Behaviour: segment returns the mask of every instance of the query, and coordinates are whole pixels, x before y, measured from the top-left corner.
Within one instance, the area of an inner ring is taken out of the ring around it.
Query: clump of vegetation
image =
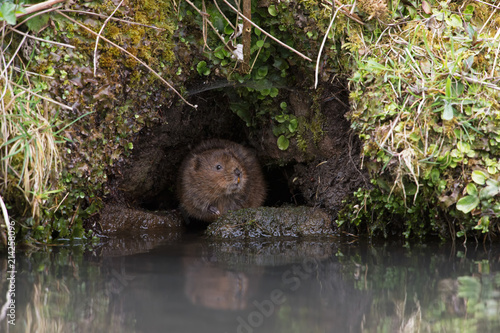
[[[364,165],[372,173],[373,190],[362,190],[354,195],[360,200],[347,206],[346,213],[341,216],[341,221],[352,220],[355,225],[372,218],[372,208],[378,221],[373,221],[372,229],[384,230],[395,215],[404,220],[405,236],[421,236],[429,232],[452,238],[500,231],[500,103],[499,66],[500,22],[497,18],[497,8],[487,3],[473,1],[457,2],[415,1],[408,4],[393,3],[387,25],[380,20],[364,30],[357,38],[366,44],[362,52],[351,52],[356,68],[351,78],[351,99],[353,109],[349,116],[353,128],[363,141]]]
[[[112,2],[85,2],[68,9],[52,2],[30,16],[19,18],[23,11],[19,5],[7,2],[0,7],[1,15],[7,22],[2,22],[2,54],[0,128],[0,193],[15,224],[18,241],[47,242],[67,238],[92,238],[92,233],[83,230],[83,220],[96,213],[102,205],[102,200],[109,192],[107,177],[115,166],[134,148],[132,142],[137,132],[147,125],[160,122],[159,107],[171,102],[172,94],[158,80],[170,86],[163,78],[184,77],[182,65],[174,56],[172,39],[174,30],[171,1],[129,1],[127,6],[118,6]]]
[[[214,76],[227,78],[236,89],[226,92],[231,101],[231,108],[250,128],[273,122],[272,128],[278,147],[284,151],[288,148],[291,138],[297,138],[299,143],[307,142],[301,137],[308,136],[315,137],[321,132],[314,123],[309,124],[306,119],[296,117],[286,103],[290,87],[303,86],[312,86],[315,65],[314,61],[328,26],[332,12],[331,6],[324,5],[316,1],[276,1],[266,4],[256,1],[251,1],[251,34],[248,45],[242,37],[244,20],[241,16],[242,10],[230,7],[231,3],[225,1],[213,2],[196,0],[180,2],[181,25],[194,27],[203,34],[204,52],[200,58],[194,61],[196,69],[200,76],[207,77]],[[347,58],[340,53],[340,44],[335,37],[343,34],[346,18],[338,18],[338,25],[329,31],[327,48],[323,51],[324,59],[322,74],[324,79],[335,73],[339,73],[341,67],[347,65]],[[243,57],[244,49],[248,47],[250,55],[248,62]],[[186,37],[193,45],[199,36]],[[301,145],[302,151],[307,148]]]

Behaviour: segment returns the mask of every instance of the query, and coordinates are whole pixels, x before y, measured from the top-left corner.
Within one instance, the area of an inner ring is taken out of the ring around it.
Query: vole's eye
[[[216,166],[216,170],[221,170],[223,168],[222,165],[218,164]]]

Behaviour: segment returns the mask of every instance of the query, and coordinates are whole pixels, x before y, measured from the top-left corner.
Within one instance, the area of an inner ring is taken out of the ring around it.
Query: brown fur
[[[181,165],[178,186],[178,193],[181,206],[189,215],[198,219],[211,222],[229,210],[235,210],[243,208],[258,207],[264,202],[266,194],[266,188],[259,164],[253,153],[243,146],[227,140],[212,139],[203,142],[189,153]]]

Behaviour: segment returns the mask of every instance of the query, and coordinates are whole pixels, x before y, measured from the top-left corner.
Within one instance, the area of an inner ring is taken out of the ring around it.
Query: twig
[[[495,57],[494,62],[492,68],[491,75],[489,76],[493,77],[495,72],[495,68],[496,66],[499,53],[500,49],[500,42],[499,40],[499,44],[495,53]],[[500,29],[495,36],[495,40],[499,38],[500,34]]]
[[[5,224],[7,228],[7,236],[11,228],[9,218],[7,209],[5,204],[1,196],[0,197],[0,204],[4,221]]]
[[[264,46],[264,45],[258,50],[258,51],[255,57],[251,67],[249,71],[249,73],[251,73],[253,69],[257,59],[258,59],[260,53]],[[265,42],[267,38],[267,36],[265,36],[263,40],[263,43],[265,43]]]
[[[230,51],[233,52],[233,48],[230,47],[226,42],[223,37],[219,34],[218,30],[214,27],[210,20],[207,19],[206,22],[210,25],[213,30],[217,35],[221,41],[225,44],[226,48]],[[191,1],[187,0],[185,0],[188,4],[192,6],[198,13],[199,15],[203,17],[209,14],[203,12],[194,5]],[[237,31],[236,28],[235,31]]]
[[[316,66],[315,77],[315,89],[317,88],[319,71],[319,64],[323,48],[328,37],[329,32],[332,26],[336,16],[339,10],[345,6],[346,5],[342,5],[336,10],[333,16],[328,28],[327,29],[319,51],[318,54]]]
[[[481,84],[489,88],[500,91],[500,86],[490,83],[474,79],[475,78],[467,77],[456,73],[452,75],[456,78],[461,78],[471,83],[474,83]]]
[[[14,28],[17,28],[26,22],[33,18],[37,16],[42,15],[46,13],[54,11],[60,8],[62,8],[62,6],[58,6],[56,7],[52,7],[48,9],[41,11],[37,12],[32,15],[14,26]]]
[[[365,24],[357,15],[358,14],[352,13],[344,9],[341,9],[342,13],[351,19],[358,23],[362,25],[366,25]],[[325,8],[332,9],[333,7],[333,1],[330,1],[326,0],[326,4],[327,3],[331,6],[329,7],[323,4]],[[350,5],[346,5],[337,0],[335,0],[335,2],[336,4],[342,6],[340,7],[348,6],[352,6]],[[353,10],[355,5],[354,3]]]
[[[8,81],[7,71],[10,66],[24,43],[27,37],[26,35],[25,35],[20,43],[18,47],[13,54],[13,55],[10,60],[5,66],[5,67],[0,73],[0,78],[5,80],[5,84],[3,85],[3,89],[2,93],[0,97],[0,100],[4,100],[3,99],[6,93],[9,86],[8,84],[9,80]],[[6,62],[3,56],[2,57],[2,62]]]
[[[122,4],[124,0],[121,0],[121,1],[111,14],[104,22],[96,38],[95,44],[94,55],[94,59],[93,63],[94,67],[94,76],[96,76],[97,62],[97,52],[99,41],[99,37],[100,39],[103,30],[110,19],[112,17]]]
[[[312,62],[312,59],[309,58],[293,48],[282,42],[268,33],[250,20],[242,14],[235,8],[226,0],[223,0],[234,12],[239,14],[242,18],[249,22],[250,24],[275,41],[284,47],[292,51],[301,57],[307,60]]]
[[[131,53],[115,43],[106,38],[102,36],[101,37],[103,40],[114,46],[131,57],[138,62],[147,68],[151,73],[157,77],[165,84],[171,89],[188,105],[194,108],[197,108],[197,105],[194,105],[188,102],[175,88],[156,72],[149,66],[144,62]],[[79,22],[71,18],[65,14],[59,11],[56,12],[74,23],[78,25],[92,34],[97,35],[97,33],[87,27]]]
[[[55,4],[60,3],[66,1],[64,0],[49,0],[44,2],[33,5],[30,6],[25,8],[26,12],[24,13],[16,14],[16,17],[20,17],[36,12],[43,10],[52,6]]]
[[[61,43],[36,37],[23,32],[13,28],[14,27],[10,27],[9,29],[17,33],[25,36],[35,40],[52,44],[69,48],[75,49],[75,46],[69,44]]]
[[[214,4],[215,4],[220,13],[232,28],[235,31],[237,31],[237,29],[230,21],[221,10],[216,0],[214,0]]]
[[[54,77],[38,73],[29,71],[27,70],[22,70],[22,69],[17,67],[13,65],[10,67],[15,71],[21,73],[26,73],[26,74],[38,76],[46,78],[52,80],[54,79]]]
[[[493,7],[497,9],[500,9],[500,7],[498,6],[496,6],[492,4],[479,0],[473,0],[481,3],[482,3],[489,6]]]
[[[210,51],[212,50],[207,43],[208,37],[207,29],[207,25],[208,17],[210,16],[207,12],[205,2],[206,1],[202,0],[202,12],[203,14],[201,15],[202,19],[202,30],[204,46],[203,47],[203,51],[205,51],[205,47],[209,49]]]
[[[9,82],[13,85],[21,89],[26,91],[30,94],[34,95],[40,98],[56,104],[66,109],[71,110],[73,108],[66,105],[56,101],[52,99],[38,94],[34,92],[29,90],[24,87],[13,82]]]
[[[488,24],[492,17],[494,17],[496,13],[497,9],[500,9],[499,7],[495,7],[495,8],[491,13],[487,20],[484,23],[477,33],[477,36],[480,36],[483,30]]]

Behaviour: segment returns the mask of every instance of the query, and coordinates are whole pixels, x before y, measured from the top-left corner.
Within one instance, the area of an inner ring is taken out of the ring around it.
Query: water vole
[[[181,207],[192,217],[209,222],[213,221],[229,210],[261,206],[265,199],[266,193],[266,187],[259,164],[254,154],[248,149],[234,142],[218,139],[212,139],[203,142],[191,151],[181,165],[178,186],[178,193]]]

